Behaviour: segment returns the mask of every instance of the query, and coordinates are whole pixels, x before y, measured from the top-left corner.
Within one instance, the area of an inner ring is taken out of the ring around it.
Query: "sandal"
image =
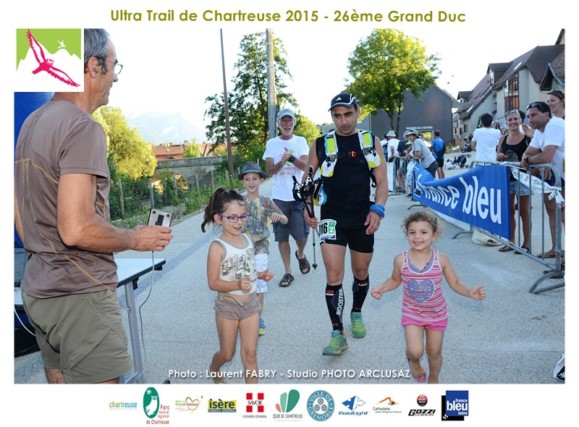
[[[224,376],[222,372],[218,371],[209,370],[212,381],[216,384],[227,384],[227,382],[224,378]]]
[[[422,373],[418,375],[415,375],[412,371],[412,363],[408,359],[410,370],[411,375],[414,380],[419,383],[425,383],[427,380],[427,376],[425,371],[423,370],[422,369]]]
[[[564,277],[565,275],[565,258],[563,257],[561,261],[561,270],[557,272],[554,270],[544,270],[543,273],[546,274],[554,273],[548,278],[553,279],[560,279]]]
[[[517,255],[519,255],[523,253],[527,253],[530,254],[531,252],[529,248],[525,246],[523,246],[514,253]]]
[[[546,259],[549,258],[555,258],[556,256],[556,255],[555,251],[551,250],[550,251],[543,253],[545,254],[540,254],[539,257],[542,258]]]
[[[413,374],[413,379],[418,383],[424,383],[427,381],[427,377],[425,372],[424,372],[419,376],[414,376]]]
[[[284,275],[279,283],[279,286],[282,287],[288,287],[294,280],[294,276],[289,273],[284,274]]]
[[[310,265],[305,255],[304,254],[304,258],[299,259],[297,250],[296,249],[295,256],[299,263],[299,268],[302,274],[306,274],[310,272]]]
[[[505,244],[505,245],[502,246],[499,250],[499,252],[504,252],[513,251],[514,249],[512,247]]]

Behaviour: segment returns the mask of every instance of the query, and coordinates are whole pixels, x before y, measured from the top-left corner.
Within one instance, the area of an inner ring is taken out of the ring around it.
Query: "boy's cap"
[[[347,107],[356,106],[357,108],[358,104],[356,99],[352,94],[348,93],[341,93],[337,95],[331,100],[331,105],[329,111],[338,106],[343,106]]]
[[[266,177],[267,179],[267,174],[261,170],[260,166],[257,163],[253,162],[247,162],[243,167],[241,171],[238,176],[238,180],[242,180],[245,174],[250,173],[257,173],[261,177],[265,179]]]
[[[283,108],[278,114],[278,115],[277,119],[280,120],[284,117],[288,116],[292,118],[293,120],[297,120],[296,119],[294,112],[291,109],[287,108]]]

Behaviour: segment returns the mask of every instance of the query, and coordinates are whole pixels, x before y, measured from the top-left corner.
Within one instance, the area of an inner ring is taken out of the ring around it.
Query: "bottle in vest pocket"
[[[322,163],[320,166],[321,175],[325,177],[332,177],[338,157],[338,147],[335,135],[335,131],[331,131],[326,135],[324,139],[326,159]],[[373,139],[371,133],[367,131],[358,130],[358,134],[361,150],[368,164],[369,170],[376,168],[381,164],[381,160],[375,149]]]

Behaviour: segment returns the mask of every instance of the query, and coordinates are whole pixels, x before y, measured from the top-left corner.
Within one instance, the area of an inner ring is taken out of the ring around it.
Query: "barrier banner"
[[[469,169],[458,175],[439,180],[435,180],[429,172],[420,165],[416,165],[413,171],[414,176],[413,199],[420,203],[441,213],[487,231],[509,239],[510,235],[509,192],[509,172],[507,167],[498,165],[480,166]]]

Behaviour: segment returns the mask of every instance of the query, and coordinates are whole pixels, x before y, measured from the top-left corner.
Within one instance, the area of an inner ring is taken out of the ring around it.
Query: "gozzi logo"
[[[143,409],[146,416],[151,419],[156,417],[159,411],[160,405],[159,395],[157,391],[154,387],[150,387],[146,389],[146,390],[143,396]]]
[[[420,416],[433,416],[435,413],[435,409],[410,409],[408,415],[413,417]],[[417,404],[422,407],[426,406],[428,402],[428,399],[426,395],[421,394],[417,398]]]
[[[42,91],[50,92],[63,91],[83,91],[82,85],[84,81],[84,69],[82,49],[82,33],[80,29],[17,29],[16,34],[17,68],[15,83],[17,90],[29,92]]]
[[[310,417],[317,421],[325,421],[331,417],[334,411],[335,407],[334,400],[332,396],[327,392],[323,390],[318,390],[311,394],[308,399],[307,404],[307,409]]]
[[[441,421],[464,421],[464,417],[469,415],[469,395],[468,391],[446,391],[446,394],[441,396]]]

